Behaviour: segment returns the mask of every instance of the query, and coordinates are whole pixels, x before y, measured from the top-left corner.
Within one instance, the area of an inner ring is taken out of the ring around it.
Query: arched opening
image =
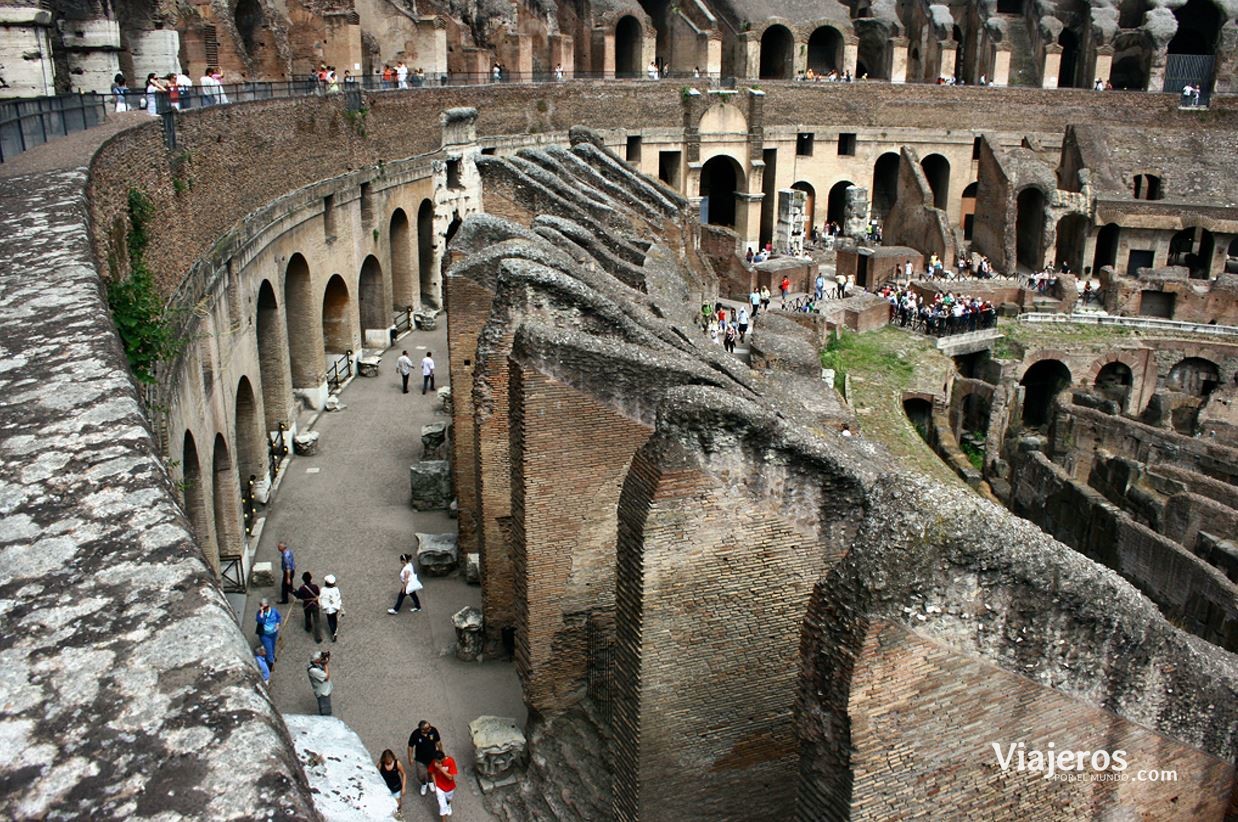
[[[1144,90],[1148,86],[1151,56],[1151,50],[1141,31],[1118,35],[1113,42],[1114,53],[1109,80],[1116,90]]]
[[[1045,218],[1045,196],[1038,188],[1030,187],[1020,192],[1017,199],[1016,238],[1016,258],[1018,264],[1028,270],[1033,271],[1040,269],[1043,263],[1043,253],[1042,242]]]
[[[1101,269],[1106,266],[1116,266],[1120,228],[1116,223],[1109,223],[1102,227],[1097,235],[1092,268],[1093,275],[1099,275]]]
[[[905,414],[923,440],[931,444],[933,427],[932,420],[933,407],[931,402],[923,398],[913,397],[904,400],[903,405]]]
[[[1023,0],[998,0],[997,7],[998,14],[1006,14],[1019,15],[1023,14]]]
[[[1150,7],[1147,0],[1122,0],[1119,7],[1119,29],[1134,29],[1143,25],[1145,15]]]
[[[880,219],[885,217],[893,206],[897,193],[899,166],[899,154],[892,152],[888,152],[881,155],[874,164],[872,191],[872,210],[875,216]]]
[[[669,63],[674,67],[673,53],[675,44],[673,40],[672,18],[678,11],[678,4],[667,0],[639,0],[641,8],[648,14],[656,35],[655,46],[656,62],[660,70]]]
[[[1177,32],[1168,44],[1167,53],[1171,55],[1214,55],[1223,22],[1220,11],[1211,0],[1189,0],[1186,4],[1177,8],[1173,12],[1178,24]]]
[[[921,161],[922,168],[933,195],[933,204],[935,208],[946,210],[948,203],[950,165],[948,160],[940,154],[931,154]]]
[[[804,225],[804,235],[805,239],[810,238],[812,230],[815,224],[815,191],[812,185],[804,181],[797,181],[790,188],[805,192]]]
[[[433,261],[434,225],[434,208],[430,199],[424,199],[418,208],[417,225],[418,259],[420,299],[421,306],[438,307],[433,293],[434,281]]]
[[[350,321],[350,296],[344,280],[338,273],[329,279],[324,293],[321,316],[324,351],[329,356],[338,356],[353,348],[353,334]]]
[[[964,238],[967,242],[973,239],[978,183],[974,181],[966,186],[962,194],[961,207],[961,224],[964,234]]]
[[[1022,419],[1026,427],[1043,427],[1049,422],[1053,400],[1059,392],[1070,386],[1072,380],[1070,372],[1065,364],[1055,358],[1037,361],[1025,373],[1020,383],[1024,388]]]
[[[265,23],[265,20],[260,3],[256,0],[238,0],[234,14],[234,21],[243,45],[248,55],[253,56],[258,43],[258,36]]]
[[[708,160],[701,169],[699,195],[706,199],[705,208],[706,222],[713,225],[734,226],[736,215],[736,194],[740,189],[743,174],[737,162],[730,157],[719,155]]]
[[[827,220],[845,228],[846,218],[847,190],[855,185],[851,182],[844,180],[833,185],[829,191],[827,205]]]
[[[186,431],[184,435],[181,460],[182,474],[182,487],[185,508],[197,543],[208,558],[217,554],[214,544],[204,481],[196,442],[191,432]]]
[[[321,353],[322,347],[321,331],[316,320],[317,311],[313,297],[311,275],[305,258],[299,253],[292,256],[285,271],[284,298],[292,380],[294,388],[304,388],[316,386],[321,379],[322,365]]]
[[[259,362],[259,375],[261,386],[266,430],[276,430],[287,412],[290,395],[285,365],[284,342],[275,293],[269,281],[264,280],[260,287],[257,306],[256,331]]]
[[[1126,404],[1133,382],[1133,375],[1129,366],[1118,360],[1107,364],[1101,368],[1096,377],[1094,384],[1098,394],[1118,404],[1120,410],[1126,411]]]
[[[392,308],[397,311],[417,304],[417,291],[413,270],[413,250],[411,244],[411,229],[408,217],[403,209],[396,209],[392,215],[389,226],[390,261],[392,273]]]
[[[261,480],[267,476],[267,447],[266,438],[253,389],[248,377],[243,377],[239,380],[236,392],[236,400],[235,437],[239,478],[243,486],[251,476]]]
[[[360,323],[363,339],[368,332],[373,331],[384,337],[390,324],[390,317],[387,311],[388,304],[383,295],[383,279],[381,265],[375,256],[369,254],[363,262],[358,282],[358,302]]]
[[[1220,371],[1216,364],[1203,358],[1189,357],[1180,361],[1171,368],[1166,384],[1168,389],[1198,397],[1206,397],[1220,385]]]
[[[1209,279],[1211,275],[1211,265],[1215,247],[1214,237],[1210,231],[1201,227],[1188,227],[1174,234],[1170,242],[1168,264],[1176,266],[1183,266],[1188,268],[1191,279]]]
[[[449,251],[451,242],[462,224],[462,219],[458,211],[454,211],[445,233],[443,240],[444,251],[441,261],[441,267],[439,279],[436,281],[435,286],[444,279],[449,262]]]
[[[1069,270],[1077,275],[1082,273],[1084,248],[1090,224],[1086,216],[1077,214],[1065,215],[1058,223],[1056,231],[1056,261],[1059,265],[1064,262],[1069,265]]]
[[[222,556],[242,554],[240,489],[225,439],[222,434],[217,434],[214,441],[212,464],[213,468],[212,501],[217,553],[207,558],[217,571]]]
[[[832,71],[843,72],[844,42],[841,33],[836,29],[830,26],[822,26],[813,31],[807,45],[807,68],[820,75],[827,75]]]
[[[1070,29],[1064,29],[1058,37],[1058,44],[1062,49],[1059,67],[1058,88],[1072,88],[1081,86],[1078,75],[1081,67],[1079,44],[1079,38],[1076,32]]]
[[[862,26],[857,24],[856,31],[859,38],[855,76],[858,79],[889,79],[890,57],[888,35],[884,22],[873,21],[872,23]]]
[[[615,76],[625,78],[640,77],[645,67],[641,65],[643,39],[643,30],[639,21],[634,17],[629,15],[621,18],[616,25],[614,42],[615,46]]]
[[[963,397],[959,426],[956,436],[963,442],[965,438],[971,440],[970,444],[973,449],[977,447],[983,450],[983,442],[988,429],[990,413],[990,401],[982,395],[977,393],[971,393]]]
[[[1161,187],[1161,177],[1149,174],[1140,174],[1135,176],[1133,186],[1133,191],[1135,199],[1149,200],[1157,200],[1162,199],[1163,195]]]
[[[764,31],[761,38],[759,75],[760,79],[772,79],[787,80],[791,79],[794,65],[793,51],[794,47],[793,37],[789,29],[782,25],[771,25]]]

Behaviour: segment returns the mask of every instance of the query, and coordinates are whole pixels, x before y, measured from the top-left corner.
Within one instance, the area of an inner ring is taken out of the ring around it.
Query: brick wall
[[[452,446],[453,475],[459,511],[458,526],[458,543],[461,554],[479,551],[479,525],[475,513],[478,509],[478,491],[476,475],[476,434],[473,411],[473,365],[476,358],[478,337],[490,313],[493,294],[468,278],[452,276],[449,272],[447,286],[444,290],[447,312],[450,317],[449,356],[453,427]],[[486,584],[487,573],[495,572],[502,578],[506,564],[502,558],[482,555],[481,570],[483,581],[483,606],[486,591],[504,589]],[[490,561],[496,566],[492,569],[487,567]]]

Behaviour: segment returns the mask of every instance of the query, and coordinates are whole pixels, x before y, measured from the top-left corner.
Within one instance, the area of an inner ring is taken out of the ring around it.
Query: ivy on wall
[[[130,189],[128,195],[129,230],[125,235],[130,269],[127,277],[114,277],[107,283],[107,300],[133,374],[140,382],[153,383],[157,362],[174,353],[177,347],[152,275],[144,259],[144,253],[150,241],[154,206],[139,189]]]

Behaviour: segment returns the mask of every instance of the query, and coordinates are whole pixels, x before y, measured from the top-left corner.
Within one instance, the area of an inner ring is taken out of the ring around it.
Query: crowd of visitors
[[[890,304],[890,321],[902,327],[920,331],[935,336],[940,336],[992,328],[996,323],[996,310],[990,302],[968,295],[938,292],[929,300],[909,287],[903,288],[887,285],[878,294]]]

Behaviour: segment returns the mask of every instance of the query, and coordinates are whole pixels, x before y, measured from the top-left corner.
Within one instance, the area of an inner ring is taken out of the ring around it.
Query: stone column
[[[892,57],[892,62],[890,74],[890,83],[905,83],[907,70],[909,45],[908,39],[904,37],[898,37],[890,39],[890,46]]]
[[[713,31],[706,36],[702,35],[704,39],[703,48],[704,52],[699,59],[699,66],[704,76],[713,79],[720,78],[721,70],[723,41],[721,33],[717,31]]]
[[[1062,54],[1062,47],[1054,43],[1046,47],[1042,72],[1042,88],[1058,88],[1059,78]]]
[[[1112,46],[1105,45],[1097,49],[1094,76],[1089,81],[1098,78],[1107,81],[1110,77],[1112,69],[1113,55],[1113,50]]]
[[[736,75],[741,79],[755,80],[759,78],[760,54],[760,40],[751,32],[743,32],[737,39],[737,46],[738,54],[741,58],[740,64],[736,66]]]
[[[941,43],[941,59],[940,76],[948,78],[958,77],[961,67],[957,65],[958,53],[958,44],[953,42]]]
[[[650,62],[656,60],[656,33],[650,33],[650,31],[646,31],[642,41],[641,60],[639,67],[642,77],[644,77],[646,69]],[[681,67],[671,66],[674,68],[683,68]]]
[[[593,70],[606,79],[613,79],[615,75],[615,39],[613,31],[607,31],[596,28],[593,32],[593,52],[592,59]]]
[[[744,246],[750,246],[757,247],[760,237],[760,229],[761,205],[765,195],[759,191],[755,193],[735,192],[736,201],[735,230],[740,237]],[[750,174],[750,177],[759,178],[757,174]]]
[[[994,58],[992,75],[989,79],[989,84],[997,86],[1004,86],[1008,85],[1010,72],[1011,52],[1008,44],[1004,43],[998,45]]]
[[[1167,46],[1159,49],[1153,54],[1150,63],[1148,83],[1145,90],[1156,91],[1160,91],[1164,88],[1167,57]],[[1177,89],[1179,95],[1181,90]]]
[[[553,35],[549,38],[550,48],[550,65],[552,69],[556,64],[562,66],[565,79],[571,79],[574,74],[574,39],[569,35]]]
[[[856,70],[858,58],[858,42],[847,41],[844,46],[844,57],[843,61],[844,65],[844,71],[850,71],[854,77],[856,74]]]

